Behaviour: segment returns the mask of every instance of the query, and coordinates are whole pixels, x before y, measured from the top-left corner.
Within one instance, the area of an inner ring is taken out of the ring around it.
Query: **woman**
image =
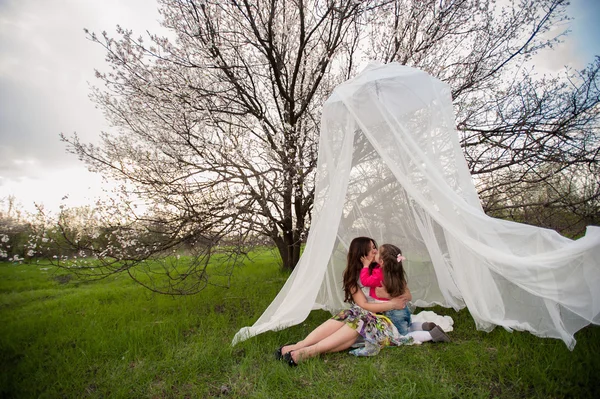
[[[359,237],[352,240],[347,257],[347,265],[343,277],[345,300],[353,304],[351,308],[342,311],[316,328],[303,340],[295,344],[285,345],[276,352],[277,357],[283,358],[291,366],[296,366],[298,361],[316,356],[322,353],[341,351],[350,348],[361,335],[365,342],[365,347],[355,350],[353,354],[365,356],[371,356],[377,353],[383,346],[410,344],[414,341],[411,337],[401,336],[388,318],[377,313],[404,308],[411,298],[410,291],[406,290],[405,294],[380,303],[369,302],[358,283],[364,259],[375,262],[378,253],[375,241],[367,237]]]

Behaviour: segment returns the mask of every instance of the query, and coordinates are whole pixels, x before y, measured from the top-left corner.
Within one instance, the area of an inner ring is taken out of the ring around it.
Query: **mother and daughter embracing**
[[[351,308],[343,310],[316,328],[301,341],[280,347],[275,354],[278,359],[282,359],[292,367],[304,360],[325,353],[342,351],[351,347],[357,347],[349,353],[358,356],[375,356],[384,346],[395,346],[420,343],[429,341],[436,342],[450,342],[449,338],[439,326],[431,322],[419,323],[411,323],[411,313],[406,305],[412,298],[406,279],[402,263],[405,259],[397,246],[390,244],[381,245],[378,250],[375,240],[367,237],[357,237],[351,241],[347,257],[347,265],[343,275],[345,301],[352,304]],[[363,292],[362,287],[369,287],[369,297]]]

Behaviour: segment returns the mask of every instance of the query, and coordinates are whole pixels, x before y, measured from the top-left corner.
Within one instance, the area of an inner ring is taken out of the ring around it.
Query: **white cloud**
[[[164,32],[158,25],[157,2],[149,0],[0,0],[0,125],[0,197],[13,193],[25,205],[38,201],[53,206],[67,193],[74,202],[97,195],[94,190],[101,178],[88,172],[78,159],[65,151],[65,145],[59,141],[59,133],[71,134],[76,131],[84,142],[96,142],[100,132],[108,129],[102,115],[88,99],[89,90],[88,82],[94,83],[94,68],[105,69],[104,52],[102,48],[86,39],[83,28],[99,33],[104,30],[112,33],[117,24],[132,30],[137,34]],[[541,69],[557,70],[568,64],[578,67],[592,61],[593,55],[600,53],[600,0],[573,0],[569,10],[575,19],[572,23],[572,35],[554,52],[540,54],[536,61]]]
[[[567,67],[582,69],[594,60],[595,55],[600,55],[600,22],[600,0],[571,0],[570,4],[567,9],[567,15],[572,19],[556,25],[550,33],[555,34],[567,30],[571,31],[554,48],[543,51],[534,58],[536,69],[541,72],[557,73]]]
[[[0,176],[0,200],[13,195],[25,211],[34,213],[36,204],[43,205],[46,210],[56,212],[62,203],[68,206],[80,206],[92,204],[99,198],[105,198],[109,195],[106,190],[111,190],[115,186],[104,182],[100,176],[89,172],[83,166],[61,169],[54,169],[47,172],[37,168],[33,173],[30,169],[28,175],[9,180]],[[65,196],[69,198],[63,200]]]
[[[56,207],[63,196],[69,194],[71,202],[79,204],[101,193],[95,190],[101,178],[88,172],[84,165],[73,155],[66,152],[66,145],[59,140],[60,132],[69,135],[76,132],[84,142],[96,142],[100,132],[109,129],[101,113],[88,98],[89,92],[88,82],[95,83],[94,68],[104,69],[104,50],[87,39],[83,30],[114,32],[117,23],[142,34],[146,30],[153,32],[160,31],[156,1],[140,0],[1,0],[0,5],[0,46],[2,53],[0,60],[0,198],[12,193],[29,210],[34,201]]]

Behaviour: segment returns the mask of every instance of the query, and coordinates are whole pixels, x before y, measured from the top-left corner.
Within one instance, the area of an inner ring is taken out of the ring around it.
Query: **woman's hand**
[[[375,288],[377,297],[382,298],[386,298],[390,299],[388,302],[393,309],[403,309],[406,305],[406,304],[412,300],[412,295],[408,287],[405,288],[405,292],[401,295],[393,298],[390,297],[387,291],[384,286]]]
[[[376,287],[375,289],[377,297],[381,298],[390,299],[391,299],[391,297],[388,293],[385,287],[385,285],[381,286],[383,287]],[[404,293],[397,298],[404,298],[406,302],[408,302],[412,300],[412,295],[408,287],[406,287]]]
[[[396,297],[389,300],[390,305],[392,306],[392,310],[399,309],[403,309],[406,307],[406,303],[409,302],[402,296],[398,296],[400,297]]]

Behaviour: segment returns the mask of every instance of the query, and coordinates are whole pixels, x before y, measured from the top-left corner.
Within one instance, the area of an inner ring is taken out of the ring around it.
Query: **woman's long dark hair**
[[[390,244],[383,244],[379,250],[379,256],[382,264],[385,288],[390,297],[396,297],[403,294],[407,285],[406,277],[402,262],[397,260],[399,255],[403,255],[400,249],[394,245]]]
[[[345,296],[344,301],[352,303],[353,302],[352,295],[359,289],[358,282],[360,276],[360,272],[363,266],[361,258],[368,255],[371,250],[371,242],[377,248],[376,240],[366,237],[358,237],[353,239],[348,250],[347,261],[347,266],[343,274],[343,281]]]

